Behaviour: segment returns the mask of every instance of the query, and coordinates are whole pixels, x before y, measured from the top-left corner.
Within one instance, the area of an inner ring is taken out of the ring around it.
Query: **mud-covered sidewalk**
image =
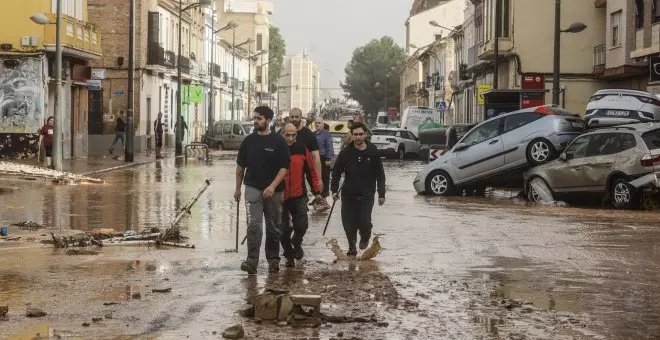
[[[194,249],[160,249],[145,246],[89,248],[100,255],[71,255],[35,240],[0,244],[0,306],[7,305],[10,311],[0,325],[0,338],[27,338],[51,336],[112,340],[120,336],[172,339],[218,339],[227,327],[242,323],[247,338],[378,339],[648,339],[658,337],[658,263],[654,245],[660,236],[655,212],[626,212],[527,205],[520,201],[498,198],[456,198],[451,200],[416,196],[409,186],[419,163],[387,163],[389,199],[384,208],[374,208],[375,232],[381,233],[382,254],[370,261],[337,262],[325,243],[330,238],[344,239],[338,214],[332,217],[327,238],[320,236],[327,215],[311,214],[310,229],[305,239],[306,262],[269,276],[263,263],[258,276],[246,276],[238,267],[246,252],[241,246],[238,254],[224,251],[234,247],[236,208],[233,198],[233,163],[228,161],[176,163],[170,160],[102,175],[104,186],[57,186],[36,182],[26,186],[3,182],[0,186],[17,188],[0,194],[1,225],[30,220],[47,226],[39,235],[75,229],[114,228],[120,230],[166,225],[206,178],[212,178],[212,186],[193,209],[191,218],[184,221]],[[238,315],[248,299],[268,288],[286,288],[295,294],[319,294],[323,297],[321,323],[276,325]],[[34,319],[25,316],[28,306],[41,309],[48,314]],[[240,238],[245,233],[244,209],[240,210]],[[10,235],[24,231],[10,226]]]

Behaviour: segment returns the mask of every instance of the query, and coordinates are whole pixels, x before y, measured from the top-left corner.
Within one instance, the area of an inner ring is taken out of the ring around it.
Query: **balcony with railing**
[[[61,35],[62,39],[63,53],[75,55],[84,58],[92,59],[100,57],[102,52],[101,39],[101,30],[94,24],[76,19],[62,14]],[[56,41],[56,16],[53,14],[46,14],[51,24],[45,25],[45,32],[43,44],[45,49],[55,49]]]
[[[184,56],[180,56],[180,57],[179,61],[182,73],[187,74],[191,74],[191,63],[190,59]]]
[[[155,65],[162,66],[167,68],[172,69],[176,67],[175,58],[175,52],[167,51],[157,43],[150,43],[147,49],[147,65]]]
[[[213,72],[212,73],[214,77],[221,77],[221,66],[217,64],[213,63],[209,63],[209,70],[211,70],[209,73]]]
[[[604,71],[606,67],[606,46],[605,44],[601,44],[594,47],[593,52],[593,72],[595,73],[599,73]]]

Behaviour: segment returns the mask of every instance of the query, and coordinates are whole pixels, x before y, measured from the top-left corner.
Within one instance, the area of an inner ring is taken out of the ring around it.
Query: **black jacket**
[[[366,155],[362,160],[360,156],[361,152],[355,148],[354,144],[350,143],[347,147],[341,150],[335,162],[331,184],[331,191],[336,194],[339,189],[339,184],[342,174],[346,177],[342,189],[342,195],[358,197],[373,197],[377,188],[379,198],[384,198],[386,193],[385,184],[386,179],[382,162],[377,147],[369,142],[367,142]]]

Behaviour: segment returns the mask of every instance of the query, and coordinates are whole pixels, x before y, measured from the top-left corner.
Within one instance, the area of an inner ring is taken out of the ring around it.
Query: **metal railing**
[[[594,47],[593,52],[593,71],[596,72],[600,72],[604,70],[606,63],[606,46],[605,44],[601,44]]]

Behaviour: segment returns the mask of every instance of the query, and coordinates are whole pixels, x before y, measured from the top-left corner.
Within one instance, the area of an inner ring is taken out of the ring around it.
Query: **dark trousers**
[[[286,258],[291,258],[301,251],[303,238],[308,228],[308,198],[305,196],[299,198],[283,202],[282,207],[282,215],[280,228],[282,232],[281,237],[281,243],[283,250],[283,256]],[[289,226],[291,220],[293,223],[293,228]]]
[[[356,251],[357,233],[359,232],[361,239],[370,239],[371,235],[372,225],[371,217],[374,204],[375,201],[374,196],[369,197],[357,196],[350,196],[342,195],[341,200],[342,203],[341,210],[342,223],[347,237],[349,247],[349,251]]]
[[[321,166],[322,170],[321,177],[323,185],[323,189],[322,196],[324,198],[329,196],[329,192],[330,172],[330,167],[325,165],[325,162],[331,160],[325,156],[321,156]]]

